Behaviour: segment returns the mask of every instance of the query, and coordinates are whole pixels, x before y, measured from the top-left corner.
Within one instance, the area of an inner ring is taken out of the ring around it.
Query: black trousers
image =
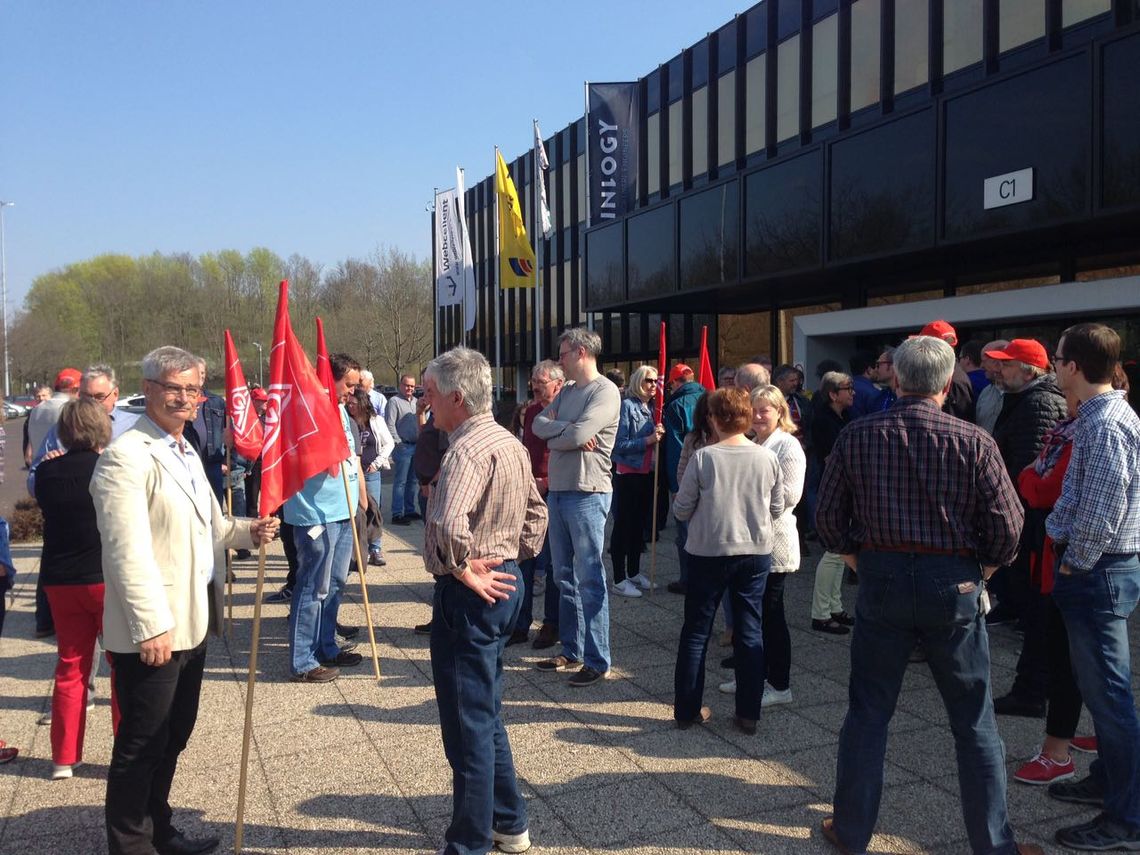
[[[1048,610],[1046,637],[1049,672],[1048,704],[1045,730],[1047,735],[1059,738],[1070,739],[1075,735],[1083,704],[1083,699],[1073,673],[1068,634],[1060,611],[1051,596],[1047,596]]]
[[[640,558],[645,546],[644,521],[652,510],[653,492],[653,474],[632,473],[615,475],[613,481],[613,497],[612,501],[614,522],[610,545],[615,583],[620,583],[628,577],[638,575],[640,570]]]
[[[1047,628],[1052,597],[1041,593],[1038,585],[1031,581],[1029,552],[1025,548],[1009,568],[1011,573],[1010,584],[1017,604],[1023,630],[1023,643],[1016,667],[1016,674],[1011,692],[1022,698],[1039,702],[1045,701],[1048,695],[1050,679],[1050,668],[1047,658]]]
[[[175,651],[166,666],[154,667],[142,664],[139,654],[110,653],[121,719],[114,741],[107,781],[105,815],[110,855],[153,855],[155,844],[161,844],[173,834],[169,795],[179,755],[186,746],[196,721],[207,646],[204,642],[192,650]]]
[[[788,573],[769,572],[763,600],[762,619],[762,633],[767,671],[766,680],[773,688],[782,691],[790,688],[791,641],[784,608],[784,584]]]

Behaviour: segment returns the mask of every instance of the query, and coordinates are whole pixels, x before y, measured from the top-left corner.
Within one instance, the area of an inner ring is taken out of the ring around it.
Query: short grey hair
[[[564,331],[559,337],[558,342],[560,348],[562,344],[568,344],[574,348],[581,347],[590,355],[596,359],[602,354],[602,341],[599,334],[584,327],[575,327]]]
[[[371,371],[366,369],[362,369],[359,373],[361,382],[374,382],[374,376]]]
[[[531,374],[532,379],[536,379],[543,374],[550,380],[555,381],[565,381],[565,373],[561,366],[554,360],[546,359],[537,363],[533,368]]]
[[[203,360],[184,349],[173,346],[161,346],[148,353],[142,360],[142,370],[143,380],[158,381],[164,376],[172,373],[176,374],[191,370],[198,370]]]
[[[755,361],[741,365],[736,369],[735,382],[736,387],[750,391],[759,386],[770,385],[770,374],[767,368]]]
[[[824,373],[821,378],[819,391],[823,398],[825,403],[830,403],[830,393],[839,391],[840,387],[853,385],[853,380],[851,375],[837,371],[830,371]]]
[[[84,371],[82,375],[81,382],[85,382],[98,377],[102,376],[106,377],[113,388],[117,388],[118,384],[115,369],[109,365],[101,363],[89,365]]]
[[[953,348],[945,341],[939,338],[920,335],[907,340],[898,346],[894,354],[894,365],[898,386],[901,392],[927,396],[939,394],[944,390],[953,373],[956,360]]]
[[[489,412],[491,408],[492,378],[490,366],[483,354],[460,345],[439,355],[429,363],[424,373],[433,379],[438,390],[445,394],[458,391],[462,394],[464,406],[470,416]]]
[[[1032,380],[1042,376],[1048,372],[1044,369],[1018,360],[1008,360],[1006,363],[1017,367]]]

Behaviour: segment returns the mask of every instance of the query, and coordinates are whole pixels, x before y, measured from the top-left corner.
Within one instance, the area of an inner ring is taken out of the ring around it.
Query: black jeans
[[[54,622],[46,594],[43,589],[42,576],[37,579],[35,595],[35,629],[39,632],[54,632]]]
[[[1041,593],[1037,585],[1029,580],[1029,561],[1028,552],[1024,552],[1010,567],[1014,595],[1019,603],[1019,612],[1024,633],[1022,647],[1016,667],[1016,674],[1011,692],[1021,698],[1039,702],[1047,698],[1050,680],[1050,666],[1048,661],[1047,634],[1051,597]]]
[[[639,574],[641,554],[645,546],[644,523],[652,508],[653,474],[630,473],[615,475],[613,481],[613,508],[614,524],[611,536],[610,551],[613,563],[615,584]]]
[[[790,670],[791,640],[784,609],[784,585],[787,574],[783,573],[769,572],[764,594],[762,614],[762,628],[763,644],[767,669],[767,681],[773,689],[781,691],[787,690],[790,685]]]
[[[205,661],[206,646],[204,642],[192,650],[175,651],[167,664],[157,667],[142,664],[139,654],[110,653],[121,719],[114,741],[107,781],[105,815],[110,855],[152,855],[155,847],[173,834],[169,796],[179,754],[186,746],[195,724]]]
[[[1047,735],[1069,740],[1075,735],[1083,705],[1083,700],[1073,672],[1068,635],[1061,613],[1051,596],[1047,596],[1048,610],[1046,637],[1049,677],[1048,705],[1045,731]]]

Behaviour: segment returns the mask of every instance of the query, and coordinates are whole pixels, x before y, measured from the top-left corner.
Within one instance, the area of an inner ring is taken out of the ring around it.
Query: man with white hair
[[[385,414],[387,399],[380,391],[375,388],[375,381],[373,373],[369,370],[365,369],[360,371],[360,387],[366,391],[368,395],[374,411],[378,415],[383,418]]]
[[[734,382],[736,387],[750,392],[754,388],[770,384],[770,370],[758,362],[749,362],[738,367],[735,373]]]
[[[431,663],[445,753],[453,771],[453,814],[439,855],[486,853],[494,846],[501,852],[520,853],[530,848],[526,803],[518,789],[508,737],[500,716],[502,688],[502,655],[524,597],[518,561],[531,559],[540,551],[547,526],[547,510],[532,474],[528,452],[511,433],[496,423],[491,412],[491,371],[486,359],[475,351],[459,346],[431,360],[424,374],[425,393],[439,429],[449,434],[449,446],[429,494],[425,526],[424,560],[435,579],[430,648]]]
[[[1003,363],[986,355],[988,351],[1002,350],[1011,343],[1003,338],[987,343],[982,351],[981,364],[989,383],[978,395],[976,403],[976,423],[992,435],[997,420],[1002,408],[1001,367]]]

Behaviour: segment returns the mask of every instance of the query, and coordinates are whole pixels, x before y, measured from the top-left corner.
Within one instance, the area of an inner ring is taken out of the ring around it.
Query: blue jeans
[[[399,518],[416,512],[416,502],[419,486],[413,464],[415,444],[401,442],[396,445],[392,455],[393,467],[392,505],[392,519]]]
[[[677,549],[679,572],[679,581],[681,585],[686,585],[689,573],[689,556],[684,548],[687,541],[688,521],[675,520],[676,525],[675,536],[675,542]],[[672,494],[672,498],[675,498],[676,494]]]
[[[524,586],[522,601],[515,629],[528,630],[533,622],[534,586],[537,571],[541,569],[545,572],[546,580],[544,592],[544,600],[543,623],[557,625],[559,621],[559,588],[553,578],[549,537],[546,537],[539,555],[534,558],[521,561],[520,565]]]
[[[560,590],[559,628],[563,655],[574,661],[582,661],[586,666],[603,673],[610,669],[608,586],[602,555],[604,544],[604,532],[612,494],[575,491],[551,491],[548,495],[549,522],[548,535],[555,577]]]
[[[707,648],[716,613],[722,597],[727,591],[734,616],[733,650],[737,687],[735,698],[736,714],[740,719],[759,720],[766,668],[762,634],[762,616],[764,592],[771,565],[771,555],[699,556],[689,554],[688,558],[690,571],[685,598],[685,613],[679,641],[675,674],[674,718],[683,723],[697,718],[702,705]]]
[[[375,501],[378,512],[382,512],[382,473],[378,471],[376,472],[365,473],[364,479],[367,495]],[[382,538],[379,534],[374,540],[369,540],[368,545],[368,552],[373,553],[382,552]]]
[[[308,536],[309,527],[297,525],[293,529],[298,561],[297,578],[290,605],[289,634],[291,667],[294,674],[303,674],[319,666],[321,660],[333,660],[340,651],[334,639],[338,608],[353,552],[352,521],[345,520],[325,524],[323,532],[315,539]]]
[[[1093,717],[1098,743],[1098,753],[1105,786],[1104,809],[1112,819],[1133,829],[1140,829],[1140,725],[1132,693],[1129,642],[1127,620],[1140,598],[1140,555],[1109,554],[1103,556],[1090,572],[1078,575],[1056,575],[1052,596],[1063,617],[1068,634],[1073,670],[1084,701]]]
[[[929,666],[944,703],[955,742],[961,800],[967,832],[973,853],[1012,854],[1016,852],[1007,813],[1005,757],[993,710],[988,639],[979,603],[982,586],[979,564],[969,557],[864,551],[858,557],[859,580],[849,682],[849,706],[839,739],[835,800],[835,829],[842,843],[853,853],[865,852],[879,814],[888,726],[894,711],[911,650],[921,639],[928,656]]]
[[[528,827],[527,808],[518,788],[508,736],[501,720],[502,654],[519,612],[522,595],[521,585],[506,599],[489,606],[464,584],[450,575],[437,578],[433,596],[430,655],[445,754],[453,772],[453,816],[445,835],[447,855],[486,855],[492,847],[492,829],[504,834],[517,834]],[[519,576],[518,564],[506,560],[498,569]]]

